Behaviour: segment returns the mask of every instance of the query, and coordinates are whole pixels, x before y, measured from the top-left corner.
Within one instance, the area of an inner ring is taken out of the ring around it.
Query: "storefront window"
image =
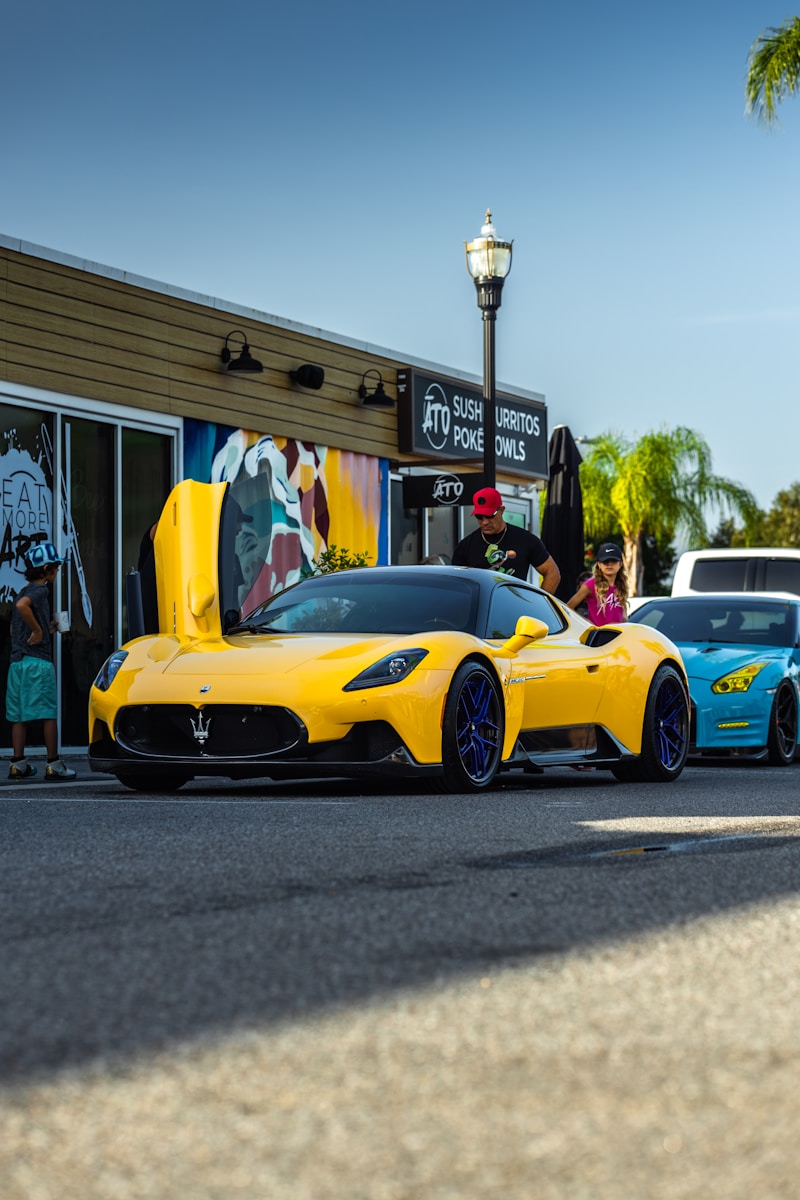
[[[390,483],[390,539],[391,549],[390,560],[393,565],[405,565],[419,563],[421,555],[421,541],[419,523],[420,513],[418,509],[409,510],[403,507],[402,488],[402,479],[392,479]]]
[[[159,517],[173,484],[172,471],[173,441],[171,437],[150,431],[132,428],[122,428],[121,544],[121,567],[123,579],[131,569],[137,568],[142,541]],[[122,596],[122,638],[128,638],[127,596],[123,587]]]
[[[137,563],[141,536],[159,514],[174,481],[175,429],[143,430],[116,420],[93,420],[25,405],[0,404],[0,669],[0,688],[4,697],[10,654],[10,624],[13,601],[26,582],[24,555],[37,541],[52,541],[67,560],[56,581],[51,600],[53,611],[67,611],[71,628],[56,640],[56,665],[59,683],[59,731],[62,747],[83,747],[87,740],[87,701],[92,681],[107,655],[125,638],[124,574]],[[41,724],[32,724],[28,731],[28,744],[34,752],[42,745]],[[10,747],[10,732],[3,705],[0,709],[0,745]]]
[[[24,555],[36,542],[53,541],[59,532],[53,528],[53,416],[32,409],[0,404],[0,593],[0,695],[5,696],[10,654],[10,626],[12,607],[17,594],[26,584]],[[4,703],[0,712],[3,745],[10,746],[10,727],[5,720]],[[31,741],[41,737],[40,723],[29,730]]]
[[[451,506],[443,506],[427,509],[428,529],[428,535],[427,554],[428,558],[437,556],[445,563],[452,563],[453,555],[457,541],[456,524],[458,509]]]

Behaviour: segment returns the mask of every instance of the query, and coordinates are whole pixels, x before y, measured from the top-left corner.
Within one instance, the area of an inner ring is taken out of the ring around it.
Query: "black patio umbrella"
[[[553,429],[549,443],[549,481],[541,531],[542,540],[561,571],[561,580],[555,595],[566,602],[578,588],[578,577],[584,570],[584,537],[582,496],[578,469],[582,458],[568,426],[560,425]]]

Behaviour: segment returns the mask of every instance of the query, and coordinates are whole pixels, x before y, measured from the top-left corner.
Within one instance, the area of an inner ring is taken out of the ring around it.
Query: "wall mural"
[[[367,554],[372,565],[388,563],[388,461],[370,456],[333,449],[321,445],[188,419],[184,423],[184,475],[205,482],[230,482],[232,494],[247,515],[236,543],[243,579],[238,601],[245,612],[277,591],[301,578],[317,556],[331,545]]]
[[[39,542],[52,540],[52,477],[50,464],[44,457],[40,440],[38,451],[20,447],[16,440],[16,430],[12,429],[6,435],[6,447],[0,459],[0,484],[2,499],[0,522],[2,529],[2,540],[0,550],[0,601],[12,600],[26,583],[24,556],[33,545]]]

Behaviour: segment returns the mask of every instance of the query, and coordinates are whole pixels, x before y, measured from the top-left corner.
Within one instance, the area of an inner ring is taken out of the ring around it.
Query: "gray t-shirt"
[[[30,598],[34,615],[42,630],[42,640],[36,646],[28,643],[31,631],[14,604],[12,611],[11,630],[11,649],[10,662],[16,662],[25,657],[33,657],[52,661],[52,640],[50,630],[51,613],[49,591],[46,584],[35,582],[27,584],[20,592],[16,599],[26,596]]]

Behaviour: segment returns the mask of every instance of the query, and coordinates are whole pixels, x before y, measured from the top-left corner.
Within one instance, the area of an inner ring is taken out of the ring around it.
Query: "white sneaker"
[[[76,772],[65,764],[62,759],[58,759],[47,763],[45,775],[45,779],[53,779],[66,780],[76,778]]]
[[[18,763],[11,763],[9,770],[9,779],[15,781],[22,781],[34,777],[37,773],[37,768],[24,759]]]

